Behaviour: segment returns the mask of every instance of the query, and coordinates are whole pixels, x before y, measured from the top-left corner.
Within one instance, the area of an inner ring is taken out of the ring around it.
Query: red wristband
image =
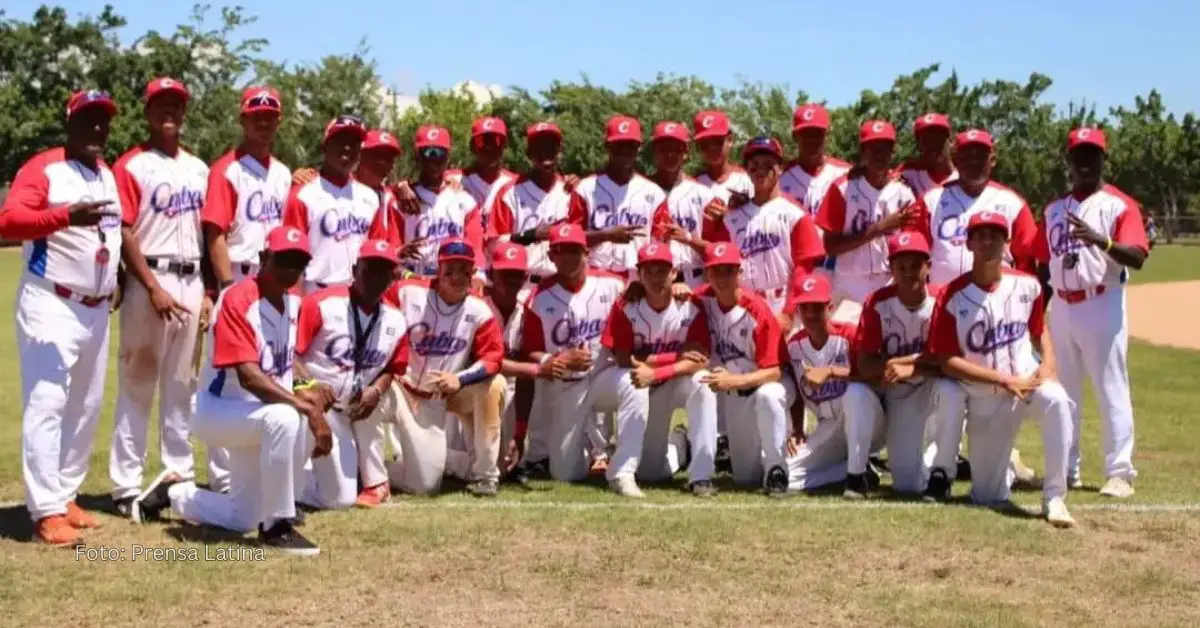
[[[661,366],[653,369],[653,377],[656,382],[662,382],[674,376],[674,369],[672,364],[667,366]]]

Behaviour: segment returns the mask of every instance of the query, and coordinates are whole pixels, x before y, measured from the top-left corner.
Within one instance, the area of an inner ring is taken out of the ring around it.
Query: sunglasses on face
[[[448,151],[446,149],[439,147],[424,147],[418,152],[422,159],[435,161],[447,159],[448,155]]]

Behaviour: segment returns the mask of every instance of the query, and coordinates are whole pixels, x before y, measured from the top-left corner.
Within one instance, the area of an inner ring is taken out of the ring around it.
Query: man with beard
[[[23,267],[16,295],[15,324],[23,403],[21,455],[26,507],[34,524],[34,538],[51,546],[74,546],[82,543],[79,529],[99,527],[97,519],[76,506],[75,499],[86,475],[105,385],[109,332],[109,301],[117,286],[117,256],[121,250],[119,191],[114,176],[101,158],[117,106],[108,94],[95,90],[75,92],[66,105],[66,145],[38,153],[20,168],[0,213],[0,238],[23,241]]]
[[[679,122],[667,121],[656,125],[652,140],[652,152],[655,170],[651,178],[660,188],[667,192],[667,206],[672,221],[668,233],[670,244],[669,249],[680,278],[691,290],[703,283],[703,254],[705,243],[702,238],[702,229],[706,215],[711,211],[710,205],[722,203],[714,194],[713,188],[700,183],[684,174],[683,165],[687,158],[689,138],[686,127]]]
[[[928,113],[917,118],[914,124],[914,133],[917,144],[918,157],[905,163],[896,170],[900,180],[911,188],[918,199],[935,187],[947,185],[959,176],[951,159],[952,128],[947,115],[939,113]]]

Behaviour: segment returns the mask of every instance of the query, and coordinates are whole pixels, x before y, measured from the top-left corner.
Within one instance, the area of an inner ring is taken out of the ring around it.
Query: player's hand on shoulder
[[[673,284],[672,285],[672,295],[675,300],[681,302],[687,302],[691,298],[693,293],[690,287],[689,287],[684,283],[678,282]]]
[[[782,332],[786,334],[792,327],[793,323],[793,317],[784,312],[780,312],[777,316],[777,322]]]
[[[169,321],[184,322],[192,313],[190,310],[176,300],[164,289],[159,286],[155,286],[150,292],[150,296],[151,304],[158,316],[163,319]]]
[[[645,287],[639,280],[635,279],[627,284],[621,298],[625,303],[637,303],[644,299],[645,295]]]
[[[396,183],[393,190],[399,208],[402,213],[410,215],[419,215],[421,212],[420,202],[408,181],[403,180]]]
[[[729,210],[729,206],[725,201],[718,197],[714,197],[703,209],[704,218],[713,221],[721,221]],[[731,192],[731,201],[733,196]]]
[[[118,211],[112,207],[114,200],[103,200],[99,201],[82,201],[68,206],[69,224],[73,226],[94,226],[98,224],[106,217],[118,215]]]
[[[318,175],[317,171],[312,168],[300,168],[293,172],[292,182],[293,186],[298,186],[305,185],[316,179]]]

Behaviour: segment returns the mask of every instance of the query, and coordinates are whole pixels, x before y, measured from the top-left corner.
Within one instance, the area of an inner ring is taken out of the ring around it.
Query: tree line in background
[[[553,120],[564,130],[563,172],[590,172],[603,163],[603,121],[614,112],[639,117],[647,135],[655,122],[671,119],[688,123],[698,109],[719,108],[729,113],[739,143],[762,132],[776,136],[792,152],[791,115],[795,106],[820,97],[779,85],[745,82],[730,90],[695,78],[660,74],[653,83],[632,82],[623,92],[581,82],[555,82],[538,94],[519,88],[480,106],[467,92],[422,92],[419,108],[399,112],[380,103],[381,81],[367,47],[300,65],[271,62],[262,56],[267,40],[244,37],[243,30],[255,20],[240,8],[222,8],[214,21],[209,5],[195,5],[188,21],[170,33],[148,32],[123,47],[117,33],[127,22],[109,5],[99,15],[70,18],[63,8],[42,7],[27,21],[0,14],[0,181],[10,181],[22,162],[37,151],[62,142],[65,102],[71,92],[88,86],[109,91],[121,105],[108,143],[110,160],[145,137],[139,96],[151,77],[169,75],[183,80],[193,93],[185,128],[185,143],[201,158],[211,161],[238,141],[237,111],[241,87],[266,82],[280,89],[286,110],[274,151],[292,167],[318,163],[321,132],[327,121],[339,113],[358,113],[370,126],[383,126],[400,136],[408,157],[416,126],[433,121],[449,128],[455,139],[451,160],[460,165],[470,161],[466,139],[472,119],[486,113],[504,118],[509,126],[508,167],[521,172],[528,164],[522,150],[525,126],[535,121]],[[1068,105],[1065,110],[1042,100],[1052,80],[1036,72],[1023,83],[995,80],[965,86],[954,73],[935,84],[936,64],[897,78],[886,92],[863,91],[855,103],[833,109],[828,152],[853,162],[856,157],[858,124],[870,117],[892,120],[900,136],[899,158],[913,154],[912,121],[927,111],[947,112],[956,128],[986,127],[997,140],[998,166],[993,178],[1023,193],[1036,209],[1068,188],[1063,148],[1070,128],[1083,123],[1107,129],[1111,153],[1108,177],[1172,226],[1178,218],[1200,213],[1200,128],[1193,112],[1178,118],[1167,111],[1157,90],[1102,115],[1091,106]],[[402,158],[398,174],[408,174],[412,163]],[[648,151],[643,151],[643,166],[650,168]]]

